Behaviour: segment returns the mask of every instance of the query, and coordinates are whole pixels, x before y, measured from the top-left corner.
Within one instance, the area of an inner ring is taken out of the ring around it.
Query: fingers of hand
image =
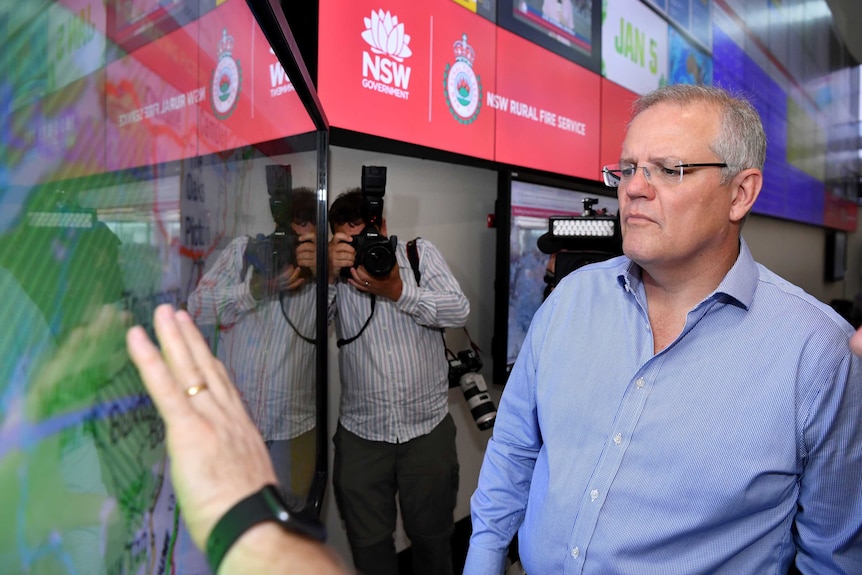
[[[197,363],[192,347],[196,335],[204,345],[203,339],[187,315],[187,322],[178,322],[178,315],[169,304],[163,304],[157,308],[154,314],[154,325],[157,337],[161,345],[163,355],[177,385],[184,390],[190,387],[207,381],[206,374]]]
[[[176,325],[186,344],[194,369],[199,375],[200,380],[208,385],[208,389],[221,403],[228,399],[226,389],[232,386],[224,371],[217,367],[220,363],[212,354],[206,341],[194,323],[190,315],[185,311],[179,311],[175,313]],[[186,385],[192,385],[196,383],[189,383]],[[196,380],[188,380],[192,382]]]
[[[143,380],[144,384],[156,407],[169,426],[176,418],[190,412],[191,406],[184,396],[183,390],[175,380],[171,371],[163,359],[158,349],[150,340],[143,328],[138,325],[128,330],[126,338],[128,351],[132,361],[139,371]]]

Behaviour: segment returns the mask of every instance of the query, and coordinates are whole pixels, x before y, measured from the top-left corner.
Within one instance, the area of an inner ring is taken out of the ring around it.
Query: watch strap
[[[260,490],[239,501],[219,519],[208,538],[206,548],[206,556],[213,574],[217,574],[222,561],[230,548],[246,531],[258,524],[268,521],[274,521],[284,528],[306,537],[323,542],[326,537],[325,527],[315,518],[301,512],[292,510],[286,505],[278,487],[274,485],[266,485]]]

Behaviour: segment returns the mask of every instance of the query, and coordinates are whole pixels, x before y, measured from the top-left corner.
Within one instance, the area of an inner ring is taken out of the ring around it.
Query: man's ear
[[[733,194],[731,203],[730,216],[731,221],[736,222],[742,221],[752,208],[761,190],[763,181],[763,176],[761,171],[754,168],[743,171],[733,178],[732,187]]]

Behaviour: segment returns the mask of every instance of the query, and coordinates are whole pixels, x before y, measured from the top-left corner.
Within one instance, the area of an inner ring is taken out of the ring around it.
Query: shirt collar
[[[737,305],[747,310],[752,302],[756,288],[759,275],[758,267],[751,254],[744,239],[740,238],[740,252],[736,261],[713,293],[707,299],[714,298],[724,302]],[[629,293],[637,293],[641,283],[641,267],[626,257],[623,257],[618,269],[617,280],[620,286]]]

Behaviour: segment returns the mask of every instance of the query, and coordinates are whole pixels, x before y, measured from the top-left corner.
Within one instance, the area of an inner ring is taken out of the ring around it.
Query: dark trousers
[[[411,542],[414,575],[445,575],[453,573],[450,539],[454,528],[453,515],[457,496],[459,468],[455,443],[455,424],[449,414],[428,434],[400,444],[365,440],[346,430],[339,423],[334,438],[333,487],[337,505],[346,528],[355,566],[362,575],[398,575],[398,565],[393,536],[397,521],[396,493],[405,531]]]

